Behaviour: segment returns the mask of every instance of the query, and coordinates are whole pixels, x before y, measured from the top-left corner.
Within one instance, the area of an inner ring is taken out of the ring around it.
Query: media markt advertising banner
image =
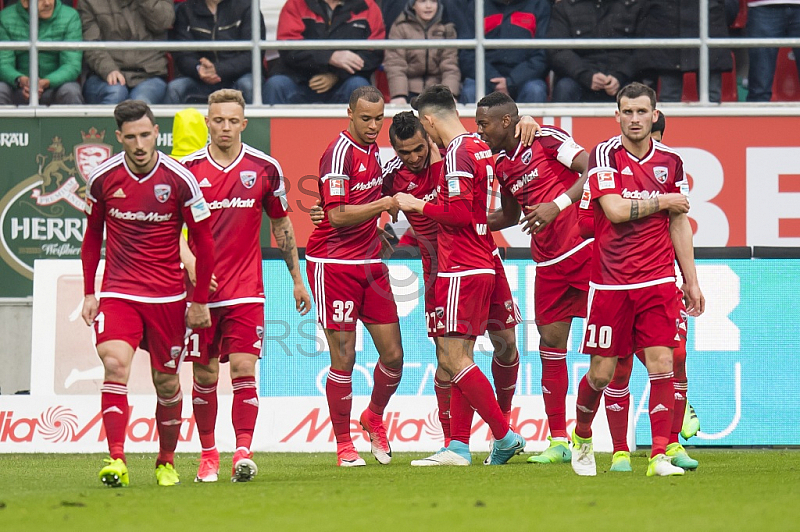
[[[115,137],[116,126],[109,107],[109,117],[69,118],[13,118],[0,120],[0,266],[0,297],[26,297],[32,295],[33,262],[38,259],[78,259],[86,221],[83,213],[86,184],[91,171],[121,148]],[[269,125],[267,119],[249,120],[243,140],[264,151],[269,149]],[[156,120],[161,130],[156,143],[160,150],[170,153],[172,144],[172,118],[160,118]]]

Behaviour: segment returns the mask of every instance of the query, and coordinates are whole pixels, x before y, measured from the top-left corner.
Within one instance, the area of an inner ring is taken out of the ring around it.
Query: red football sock
[[[129,416],[129,408],[127,396],[127,385],[110,381],[105,381],[101,389],[101,408],[103,423],[108,443],[110,458],[115,459],[121,459],[125,462],[124,446]]]
[[[505,414],[510,413],[518,377],[519,365],[519,356],[517,355],[513,363],[507,365],[502,363],[495,357],[493,357],[491,368],[496,394],[497,402],[501,410]]]
[[[337,443],[340,444],[352,442],[350,431],[350,418],[352,406],[352,372],[346,372],[337,370],[330,368],[326,384],[326,395],[332,424]]]
[[[591,426],[600,402],[603,392],[602,388],[598,389],[589,382],[587,373],[581,380],[578,387],[578,393],[576,403],[576,421],[575,434],[582,438],[588,438],[592,436],[592,431]]]
[[[250,450],[251,445],[259,409],[259,403],[257,393],[255,378],[254,376],[232,378],[233,397],[232,408],[232,422],[234,429],[236,440],[236,449],[243,448]]]
[[[387,405],[392,395],[396,392],[402,376],[402,365],[398,368],[389,368],[382,364],[379,359],[374,370],[374,384],[369,405],[369,409],[374,413],[382,416]]]
[[[630,403],[630,393],[628,388],[634,357],[618,358],[613,379],[604,392],[606,414],[613,445],[613,452],[624,451],[629,451],[627,443],[627,434]]]
[[[541,383],[546,415],[547,415],[550,432],[552,437],[567,438],[566,423],[566,398],[569,382],[566,360],[567,350],[540,346],[540,354],[542,365],[542,376]]]
[[[679,347],[674,350],[673,357],[673,364],[674,376],[673,381],[675,402],[674,404],[673,417],[669,442],[670,444],[679,442],[679,437],[682,427],[684,414],[686,406],[688,385],[685,364],[686,360],[685,339]]]
[[[671,371],[667,373],[650,374],[649,378],[651,386],[649,404],[652,439],[651,457],[664,453],[669,440],[672,424],[672,416],[675,402],[673,380],[674,373]]]
[[[477,366],[472,364],[455,375],[452,380],[453,385],[457,386],[470,405],[476,410],[478,414],[487,424],[496,440],[504,438],[508,432],[509,426],[497,402],[490,383]],[[453,407],[451,398],[451,414]]]
[[[218,408],[217,391],[217,383],[206,385],[202,385],[194,381],[192,393],[192,403],[195,421],[201,445],[202,451],[209,451],[215,449],[215,427]]]
[[[475,410],[464,395],[457,383],[451,381],[450,396],[450,439],[456,441],[469,445],[472,423]]]
[[[448,381],[442,381],[435,377],[434,382],[434,390],[436,395],[438,410],[438,416],[443,433],[444,439],[444,445],[446,448],[451,439],[450,416],[451,390],[451,383]]]
[[[157,397],[156,418],[159,437],[159,451],[156,463],[156,467],[162,464],[174,464],[174,454],[180,434],[182,422],[182,391],[179,389],[177,393],[172,397],[167,398]]]

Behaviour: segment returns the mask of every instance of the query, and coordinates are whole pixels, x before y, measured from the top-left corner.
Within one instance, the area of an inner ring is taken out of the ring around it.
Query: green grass
[[[580,531],[613,530],[729,531],[734,530],[800,530],[800,450],[715,451],[691,449],[690,454],[700,460],[700,469],[683,477],[645,478],[646,453],[633,453],[633,473],[606,473],[611,455],[598,454],[598,477],[576,477],[568,464],[547,467],[528,464],[519,456],[503,467],[480,466],[483,456],[475,456],[472,468],[411,468],[407,463],[420,454],[396,453],[394,463],[383,467],[367,456],[367,468],[337,469],[333,454],[256,454],[260,471],[254,482],[234,485],[226,480],[231,457],[224,454],[220,483],[194,484],[197,456],[178,455],[176,465],[184,484],[169,489],[155,486],[152,455],[128,455],[131,487],[120,489],[105,488],[96,477],[102,463],[100,455],[0,455],[0,532],[34,531],[265,530],[435,530],[444,531],[467,530],[576,530]]]

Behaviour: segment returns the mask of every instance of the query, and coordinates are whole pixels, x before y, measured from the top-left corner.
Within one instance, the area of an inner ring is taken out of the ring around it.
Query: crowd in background
[[[156,104],[204,103],[210,93],[223,87],[241,90],[249,103],[253,101],[252,51],[161,51],[132,46],[124,49],[39,51],[39,87],[30,87],[28,51],[0,50],[0,105],[26,105],[32,90],[37,90],[40,104],[115,104],[130,98]],[[699,51],[695,48],[604,49],[600,48],[551,49],[523,48],[485,50],[485,92],[502,91],[521,103],[568,102],[613,102],[619,89],[632,81],[641,81],[659,91],[659,101],[678,102],[686,98],[685,78],[699,69]],[[450,48],[374,50],[283,50],[275,60],[263,60],[262,100],[267,104],[345,103],[354,88],[376,83],[391,103],[404,104],[431,84],[445,83],[464,105],[476,102],[475,50]],[[38,0],[39,41],[251,41],[251,0]],[[698,38],[699,32],[698,0],[484,0],[484,35],[488,39]],[[285,0],[277,22],[277,40],[474,39],[474,0]],[[709,49],[709,101],[740,100],[763,102],[772,100],[778,48],[751,48],[738,53],[726,48]],[[800,0],[709,0],[709,37],[800,37]],[[0,1],[0,41],[26,41],[29,37],[29,0]],[[261,38],[266,39],[266,25],[261,14]],[[787,62],[777,75],[785,79]]]

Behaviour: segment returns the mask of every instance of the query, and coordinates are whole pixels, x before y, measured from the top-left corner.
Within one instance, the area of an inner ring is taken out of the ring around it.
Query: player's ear
[[[348,106],[347,111],[348,117],[352,122],[353,118],[353,109]]]
[[[158,124],[154,124],[154,132],[156,137],[158,136],[159,132],[159,128]]]
[[[122,132],[119,129],[115,131],[116,138],[119,143],[122,144],[123,138]]]
[[[653,114],[652,121],[654,125],[657,121],[660,114],[660,112],[658,109],[654,109]]]
[[[617,123],[620,123],[620,119],[621,117],[619,109],[615,110],[615,118]]]
[[[242,130],[243,132],[246,128],[248,123],[248,121],[245,117],[242,121]]]

